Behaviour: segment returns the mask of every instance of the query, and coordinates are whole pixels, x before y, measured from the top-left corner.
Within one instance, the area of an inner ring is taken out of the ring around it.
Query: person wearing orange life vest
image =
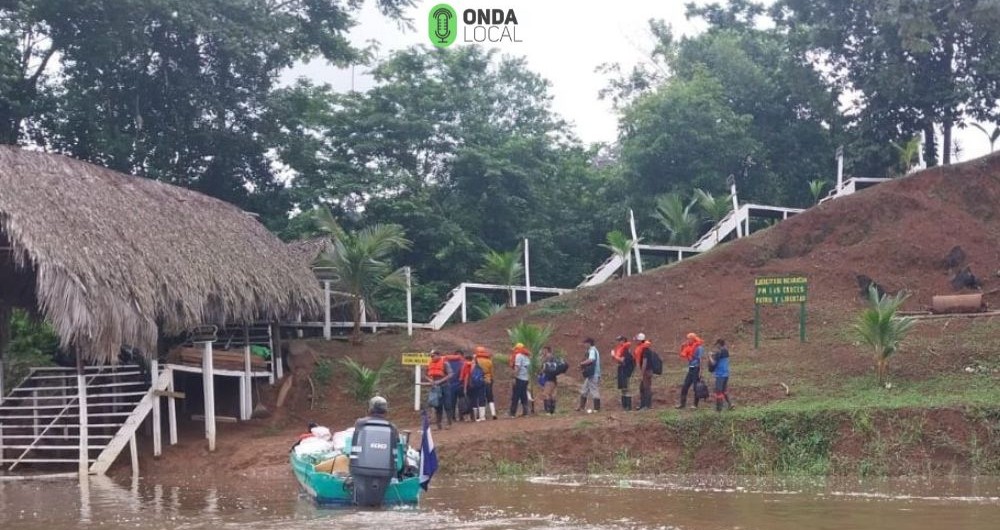
[[[493,392],[494,368],[492,357],[488,350],[482,346],[477,346],[474,351],[475,361],[483,371],[484,375],[485,384],[483,388],[479,393],[477,406],[479,409],[479,419],[482,420],[486,418],[486,408],[488,404],[491,418],[497,420],[496,410]]]
[[[438,350],[431,350],[431,359],[427,366],[427,372],[425,380],[422,384],[431,386],[432,388],[428,396],[428,404],[435,410],[436,424],[438,429],[442,429],[442,420],[445,415],[446,403],[446,394],[447,390],[450,386],[450,380],[458,375],[453,373],[451,367]],[[452,422],[450,416],[446,425],[450,428]]]
[[[694,333],[688,333],[685,342],[681,345],[680,355],[687,363],[688,367],[683,385],[681,390],[680,403],[676,408],[681,409],[686,408],[687,396],[689,390],[700,378],[700,365],[703,352],[703,340]],[[698,399],[696,396],[694,408],[697,408]]]
[[[621,396],[621,405],[623,410],[628,411],[632,410],[632,400],[629,388],[629,382],[634,370],[635,365],[630,350],[631,344],[625,336],[619,335],[616,339],[618,342],[615,346],[612,352],[612,359],[617,365],[617,386],[620,391]]]
[[[647,361],[647,352],[651,350],[652,343],[647,339],[644,333],[640,332],[634,338],[634,342],[635,346],[632,352],[634,364],[640,371],[640,383],[639,387],[640,397],[640,403],[636,410],[652,409],[652,378],[653,374],[651,366]]]
[[[475,390],[470,386],[472,373],[474,365],[472,352],[467,352],[459,350],[464,359],[460,372],[459,378],[461,387],[457,400],[458,404],[458,417],[459,421],[465,421],[465,416],[468,416],[470,422],[475,420],[476,407],[476,396],[473,395]],[[462,402],[463,397],[465,402]]]

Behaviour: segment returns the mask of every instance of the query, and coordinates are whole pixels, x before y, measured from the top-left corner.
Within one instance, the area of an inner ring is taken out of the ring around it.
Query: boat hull
[[[348,477],[314,470],[313,463],[297,456],[292,452],[290,456],[290,461],[293,472],[301,487],[317,504],[332,506],[354,506],[351,488],[344,487]],[[420,491],[419,477],[407,477],[402,480],[390,483],[387,488],[384,501],[384,505],[414,505],[418,503]]]

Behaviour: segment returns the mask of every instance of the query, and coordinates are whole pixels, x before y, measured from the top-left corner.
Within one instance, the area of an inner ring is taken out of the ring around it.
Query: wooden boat
[[[297,455],[293,450],[290,455],[290,461],[293,472],[303,490],[319,505],[340,506],[356,506],[354,491],[355,479],[348,470],[348,456],[343,454],[335,456],[316,457],[309,455]],[[419,471],[405,465],[407,445],[401,441],[396,451],[396,476],[390,479],[385,490],[382,505],[417,504],[421,493]]]

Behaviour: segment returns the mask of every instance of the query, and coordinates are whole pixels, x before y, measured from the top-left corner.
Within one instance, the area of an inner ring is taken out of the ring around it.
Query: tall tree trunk
[[[361,336],[361,297],[355,297],[352,303],[353,323],[352,339],[351,337],[352,344],[359,345],[362,343]]]
[[[937,148],[935,132],[933,122],[924,126],[923,135],[924,133],[924,143],[923,147],[924,151],[924,161],[927,168],[937,166]]]

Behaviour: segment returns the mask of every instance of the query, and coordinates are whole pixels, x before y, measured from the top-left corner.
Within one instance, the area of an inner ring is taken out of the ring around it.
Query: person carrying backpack
[[[541,377],[543,384],[542,393],[544,410],[547,414],[551,415],[555,414],[557,397],[557,378],[562,368],[558,359],[553,354],[551,347],[547,346],[542,349],[542,372]]]
[[[466,394],[471,408],[471,414],[477,423],[486,419],[485,412],[484,398],[486,388],[485,373],[478,359],[474,359],[473,354],[469,351],[465,356],[468,372],[464,382]]]
[[[617,386],[620,391],[621,397],[621,405],[623,410],[628,411],[632,410],[632,400],[629,389],[629,381],[634,371],[635,365],[634,359],[630,350],[631,344],[625,336],[619,335],[616,339],[618,342],[612,352],[612,360],[618,365],[617,370]]]
[[[700,379],[700,365],[703,352],[703,340],[693,332],[687,334],[686,341],[681,345],[680,355],[687,363],[687,370],[681,391],[680,398],[680,404],[675,408],[682,409],[686,407],[688,390]],[[697,406],[697,397],[695,403],[695,409]]]
[[[730,410],[734,408],[729,398],[727,391],[727,387],[729,375],[729,360],[730,356],[724,339],[720,338],[715,342],[715,351],[709,355],[709,371],[713,373],[715,377],[715,390],[716,411],[721,413],[724,400]]]
[[[453,374],[445,391],[445,411],[449,418],[450,422],[459,421],[456,414],[459,400],[464,397],[464,391],[460,376],[464,363],[464,357],[461,350],[457,350],[453,353],[443,357]]]
[[[583,342],[587,349],[584,359],[579,365],[582,371],[583,381],[580,392],[580,402],[577,411],[584,411],[588,397],[592,398],[593,404],[593,409],[587,409],[587,413],[594,412],[599,412],[601,403],[599,386],[600,378],[600,363],[599,352],[595,345],[594,339],[588,337]]]
[[[632,352],[633,356],[634,364],[640,370],[641,376],[639,389],[640,391],[640,402],[639,407],[635,410],[652,409],[652,386],[653,366],[649,359],[648,353],[651,352],[651,342],[647,340],[644,333],[640,332],[634,338],[635,347]]]

